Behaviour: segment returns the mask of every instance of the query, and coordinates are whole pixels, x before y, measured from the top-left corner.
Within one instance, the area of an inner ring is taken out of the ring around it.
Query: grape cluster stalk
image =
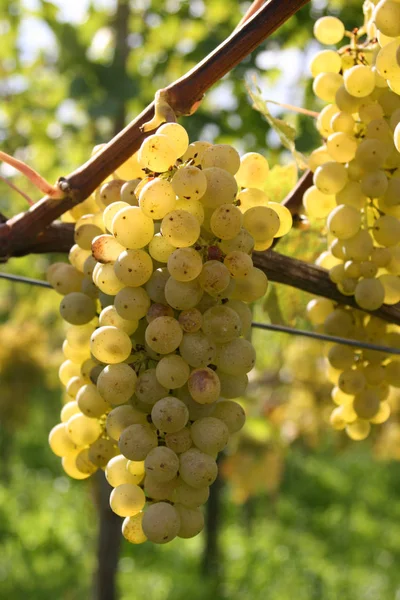
[[[303,203],[310,220],[326,219],[328,249],[317,258],[317,264],[329,270],[329,277],[342,294],[353,297],[361,310],[374,311],[384,305],[395,305],[400,299],[400,0],[368,0],[363,4],[364,24],[348,33],[338,17],[329,16],[318,19],[314,26],[314,35],[319,42],[330,47],[317,53],[311,63],[314,93],[321,100],[328,103],[321,111],[317,120],[317,128],[323,139],[323,145],[310,154],[309,165],[314,174],[313,185],[304,194]],[[328,351],[329,376],[333,384],[332,399],[337,406],[331,414],[331,424],[337,430],[345,429],[350,438],[361,441],[369,435],[371,425],[385,422],[390,417],[390,386],[400,387],[400,362],[382,352],[345,348],[333,344]],[[324,332],[399,348],[400,336],[397,326],[387,324],[356,309],[336,304],[326,299],[314,299],[308,306],[310,321]],[[337,48],[346,35],[350,42]]]
[[[190,144],[186,130],[177,123],[166,123],[144,140],[138,152],[131,157],[84,202],[68,211],[63,219],[75,223],[75,243],[69,254],[70,263],[55,263],[48,269],[48,281],[61,296],[60,313],[68,325],[59,376],[67,391],[60,422],[49,434],[49,444],[69,476],[83,480],[100,468],[113,488],[110,498],[111,509],[124,519],[121,533],[135,545],[147,541],[163,544],[177,537],[190,538],[201,532],[204,522],[201,508],[218,473],[216,457],[227,445],[230,435],[242,429],[246,418],[242,406],[233,399],[245,394],[249,371],[255,366],[255,350],[247,338],[253,317],[248,305],[264,295],[269,284],[266,275],[252,264],[252,251],[268,249],[275,238],[287,234],[293,222],[287,207],[270,201],[262,189],[270,171],[267,159],[255,152],[240,157],[232,146],[198,141]]]

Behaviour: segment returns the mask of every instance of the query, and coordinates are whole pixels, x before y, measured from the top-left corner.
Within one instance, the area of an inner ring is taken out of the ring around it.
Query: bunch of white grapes
[[[263,272],[253,266],[251,251],[267,249],[275,238],[289,232],[292,222],[290,212],[282,205],[270,202],[263,190],[270,166],[261,154],[249,153],[240,158],[233,146],[198,141],[190,144],[185,129],[177,123],[166,123],[144,141],[138,153],[133,156],[86,201],[69,212],[65,219],[75,222],[75,243],[69,254],[70,264],[56,263],[48,270],[48,280],[61,295],[60,313],[69,325],[63,347],[65,360],[60,368],[60,380],[66,386],[67,400],[61,411],[61,422],[52,429],[49,440],[52,451],[62,458],[63,469],[72,477],[83,480],[101,467],[113,489],[110,498],[111,509],[123,518],[122,533],[131,543],[166,543],[177,537],[190,538],[200,533],[204,523],[201,507],[207,500],[210,486],[217,478],[217,456],[225,447],[231,434],[243,428],[246,414],[234,398],[245,394],[249,372],[255,365],[255,350],[247,339],[253,315],[248,305],[264,295],[269,281]]]
[[[364,2],[364,26],[347,33],[343,24],[337,17],[324,17],[316,21],[314,28],[315,38],[324,45],[337,45],[346,36],[350,38],[348,45],[322,50],[312,59],[311,70],[314,79],[313,88],[316,96],[329,104],[321,110],[317,120],[317,127],[325,143],[310,155],[309,164],[314,174],[313,186],[304,193],[303,204],[311,219],[326,219],[328,249],[318,257],[317,264],[329,270],[329,276],[343,295],[353,296],[360,309],[374,311],[384,304],[393,305],[400,301],[400,63],[400,0],[373,2]],[[400,386],[400,363],[389,354],[334,345],[328,352],[331,379],[335,386],[331,396],[338,407],[332,412],[331,423],[335,429],[345,429],[352,439],[364,439],[370,431],[370,423],[382,423],[389,417],[390,409],[386,399],[389,393],[389,385]],[[308,312],[311,322],[327,333],[399,348],[398,328],[348,307],[334,305],[330,300],[318,299],[309,303]]]
[[[334,429],[344,430],[352,440],[363,440],[370,434],[371,424],[382,424],[389,418],[391,410],[388,400],[390,393],[390,386],[400,387],[400,357],[386,352],[360,348],[356,348],[340,344],[330,344],[327,354],[328,368],[328,376],[334,387],[330,395],[336,407],[331,413],[330,422]],[[311,300],[307,307],[308,318],[316,328],[329,335],[334,335],[393,348],[400,349],[400,336],[397,326],[391,325],[378,318],[355,309],[336,305],[331,300],[324,298]]]

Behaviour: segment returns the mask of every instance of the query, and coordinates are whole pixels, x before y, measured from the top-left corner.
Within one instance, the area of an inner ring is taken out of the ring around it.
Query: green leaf
[[[308,168],[307,161],[303,154],[297,151],[295,145],[296,130],[290,124],[283,120],[272,116],[267,105],[269,101],[263,99],[261,90],[254,79],[251,81],[247,82],[246,87],[249,95],[253,103],[253,108],[262,114],[271,127],[275,130],[278,135],[283,146],[291,152],[299,168],[304,170]]]

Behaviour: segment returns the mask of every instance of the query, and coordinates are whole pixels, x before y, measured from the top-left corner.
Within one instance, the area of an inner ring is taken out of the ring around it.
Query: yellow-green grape
[[[211,404],[219,398],[221,388],[218,375],[211,369],[207,367],[202,367],[192,371],[188,380],[188,387],[191,397],[200,404]]]
[[[93,418],[99,418],[110,410],[110,406],[106,400],[102,398],[94,384],[90,383],[81,387],[77,395],[77,403],[80,410],[86,416]]]
[[[179,473],[183,481],[194,488],[198,488],[207,487],[214,483],[218,473],[218,468],[215,460],[209,455],[196,448],[191,448],[180,456],[180,466]]]
[[[225,305],[212,307],[206,311],[203,316],[203,323],[202,327],[204,332],[208,338],[219,344],[231,341],[240,335],[242,327],[239,315],[231,308]]]
[[[131,321],[136,320],[138,321],[145,316],[150,306],[150,299],[146,291],[142,288],[137,288],[127,287],[121,290],[115,297],[114,305],[117,312],[122,318]]]
[[[267,159],[259,153],[251,152],[243,155],[240,160],[240,166],[235,176],[238,185],[243,188],[256,188],[262,190],[265,185],[269,172],[269,165]]]
[[[338,289],[342,294],[350,296],[354,295],[357,283],[357,279],[346,277],[343,280],[338,283],[337,284]]]
[[[174,312],[172,307],[157,303],[153,303],[150,307],[146,315],[146,319],[148,323],[149,323],[156,318],[160,316],[174,316]]]
[[[292,228],[293,220],[290,210],[284,205],[279,203],[273,202],[269,202],[269,208],[272,208],[278,215],[280,222],[280,226],[277,232],[274,237],[281,237],[287,234]]]
[[[100,394],[111,406],[115,406],[126,403],[134,393],[137,381],[137,377],[135,372],[127,363],[121,363],[119,364],[115,364],[107,365],[100,374],[97,381],[97,388]]]
[[[343,241],[343,246],[342,246],[344,254],[347,260],[355,260],[362,261],[368,260],[373,248],[373,241],[371,236],[367,230],[361,229],[352,237]]]
[[[86,224],[75,228],[74,239],[75,243],[81,248],[85,250],[91,250],[91,246],[93,238],[103,233],[102,229],[92,224]]]
[[[81,291],[85,294],[93,299],[97,299],[99,296],[99,290],[92,280],[92,277],[85,277],[82,282],[82,284]]]
[[[247,303],[252,303],[265,295],[268,287],[268,279],[264,272],[257,268],[253,267],[246,278],[235,280],[236,285],[231,297],[236,300],[241,300]]]
[[[135,191],[141,181],[138,177],[125,182],[121,189],[120,198],[121,198],[120,202],[123,202],[131,206],[138,206],[138,200]],[[112,218],[110,213],[111,218],[104,216],[107,210],[106,208],[103,215],[104,223],[109,230],[111,231]],[[106,224],[106,217],[109,222],[109,225]],[[116,213],[114,211],[114,217]]]
[[[327,162],[317,168],[314,174],[314,179],[313,177],[314,185],[323,193],[329,195],[337,194],[343,189],[347,182],[348,178],[344,165],[336,162]]]
[[[142,248],[150,242],[154,235],[154,225],[153,220],[144,213],[140,207],[132,206],[119,210],[114,217],[112,223],[112,233],[119,243],[129,249],[137,249]]]
[[[320,191],[317,187],[313,185],[304,192],[303,199],[303,204],[307,214],[311,218],[319,219],[322,218],[326,218],[336,205],[335,196],[326,194]]]
[[[356,152],[356,160],[366,171],[378,169],[383,165],[388,154],[388,147],[383,141],[373,138],[366,138],[359,145]]]
[[[147,538],[143,531],[142,522],[144,514],[142,511],[132,516],[125,518],[122,525],[122,533],[125,539],[129,542],[135,544],[140,544],[146,542]]]
[[[313,91],[316,96],[320,99],[326,102],[332,103],[336,101],[336,94],[339,89],[343,83],[343,79],[342,75],[335,73],[330,72],[326,73],[321,73],[314,79],[313,84]]]
[[[81,413],[77,413],[70,418],[66,424],[68,435],[75,444],[80,447],[89,445],[99,438],[102,432],[102,428],[99,422],[95,419],[89,418]]]
[[[341,407],[337,407],[331,413],[329,421],[332,428],[339,431],[345,429],[345,428],[347,424],[342,415]]]
[[[352,160],[355,156],[357,148],[357,143],[356,139],[346,133],[340,132],[329,135],[326,143],[327,149],[332,158],[339,163],[346,163]]]
[[[376,198],[384,195],[387,189],[388,185],[388,180],[386,174],[381,170],[376,170],[363,176],[361,183],[361,188],[363,193],[367,196],[372,198]]]
[[[138,326],[138,320],[127,320],[122,318],[117,312],[114,306],[110,305],[103,309],[99,317],[99,326],[112,326],[116,327],[120,329],[129,335],[131,335],[137,330]]]
[[[100,438],[91,444],[91,445],[88,451],[88,458],[96,467],[104,469],[109,461],[118,454],[118,450],[116,446],[114,441],[109,439],[104,438]]]
[[[123,362],[125,360],[131,355],[132,345],[129,335],[115,327],[109,326],[104,326],[99,328],[91,335],[91,351],[95,358],[102,362],[112,364]]]
[[[354,350],[349,347],[337,344],[334,344],[330,349],[328,353],[328,359],[330,364],[336,369],[345,369],[349,368],[353,365],[354,361]]]
[[[236,433],[244,426],[246,418],[245,413],[241,405],[231,400],[223,400],[216,403],[212,416],[225,423],[230,434]]]
[[[351,395],[345,394],[339,387],[335,386],[332,390],[331,392],[331,396],[334,403],[338,405],[346,404],[354,402],[353,401],[353,396]]]
[[[180,521],[180,527],[178,533],[178,537],[188,539],[196,536],[204,529],[204,516],[200,508],[193,508],[187,507],[181,504],[174,504],[174,506],[179,515]]]
[[[238,153],[232,146],[225,144],[215,144],[217,145],[212,145],[206,149],[201,160],[201,165],[203,169],[214,167],[218,167],[234,175],[236,174],[240,166],[240,158]]]
[[[219,244],[222,251],[226,254],[236,250],[244,252],[248,254],[251,253],[254,248],[254,239],[251,235],[246,229],[242,228],[240,232],[236,237],[231,240],[222,240]]]
[[[64,296],[60,304],[60,314],[64,320],[73,325],[84,325],[93,319],[96,314],[96,307],[93,299],[80,292],[73,292]]]
[[[330,251],[323,251],[317,258],[315,262],[316,265],[327,269],[331,269],[334,265],[341,264],[341,260],[337,259]]]
[[[237,279],[241,279],[246,277],[250,272],[253,266],[253,261],[249,255],[243,252],[239,251],[232,251],[226,255],[224,260],[224,264],[228,269],[232,278]]]
[[[90,350],[88,346],[74,347],[69,344],[67,340],[65,340],[62,347],[63,353],[66,359],[70,359],[73,362],[81,364],[85,359],[89,358]]]
[[[176,477],[179,467],[179,458],[173,450],[164,446],[160,446],[150,451],[144,462],[146,474],[150,474],[153,479],[162,483],[170,481]]]
[[[387,188],[385,192],[383,197],[384,201],[387,206],[398,206],[400,203],[400,178],[393,178],[388,181]]]
[[[67,402],[63,407],[60,414],[60,418],[62,423],[66,423],[68,421],[70,417],[79,412],[79,408],[76,402],[71,400],[72,401]]]
[[[349,277],[354,278],[358,278],[362,275],[362,271],[361,264],[363,263],[359,263],[354,261],[346,261],[346,262],[344,266],[345,274]]]
[[[239,192],[237,196],[237,205],[242,213],[246,212],[248,209],[259,206],[265,206],[269,205],[269,199],[266,193],[260,189],[254,188],[247,188]]]
[[[83,473],[90,475],[97,471],[99,467],[95,464],[91,460],[89,455],[91,448],[84,448],[77,454],[75,463],[78,470]]]
[[[390,252],[388,248],[374,248],[371,253],[371,261],[379,268],[386,267],[390,263],[391,257]]]
[[[146,499],[143,490],[138,485],[127,483],[115,487],[111,493],[110,498],[110,506],[114,513],[122,517],[132,516],[136,514],[144,507]]]
[[[379,364],[374,364],[370,363],[365,366],[363,370],[368,384],[372,386],[380,385],[385,379],[386,372],[385,371],[385,367]]]
[[[358,419],[352,423],[351,423],[346,426],[346,433],[352,440],[356,441],[360,441],[366,439],[370,433],[371,427],[368,421],[362,419]]]
[[[142,524],[144,535],[152,542],[158,544],[162,544],[170,542],[178,535],[181,525],[179,514],[173,505],[165,502],[157,502],[157,503],[150,505],[145,512],[143,517]]]
[[[164,179],[155,178],[148,183],[140,190],[139,199],[139,205],[143,213],[154,220],[161,219],[168,213],[174,209],[176,200],[175,192],[170,182]]]
[[[141,286],[149,280],[153,272],[153,263],[148,253],[140,249],[134,250],[126,250],[120,254],[114,265],[114,270],[117,278],[127,286],[136,287]]]
[[[400,387],[400,364],[397,360],[393,360],[385,365],[385,378],[388,384],[395,387]]]
[[[273,238],[278,233],[280,226],[280,220],[278,214],[271,208],[263,206],[251,208],[245,212],[243,219],[243,225],[256,241],[264,241]]]
[[[174,146],[172,138],[166,135],[165,135],[159,133],[148,136],[143,142],[138,153],[138,160],[141,167],[159,173],[166,171],[174,164],[179,154]]]
[[[139,478],[143,479],[145,476],[145,470],[144,461],[136,461],[128,460],[126,466],[127,470],[133,475],[137,478]]]
[[[229,430],[226,424],[221,420],[212,416],[210,417],[206,417],[196,420],[192,425],[190,430],[194,445],[201,451],[213,456],[224,449],[229,439]]]
[[[187,424],[189,417],[189,413],[185,404],[177,398],[170,396],[168,396],[157,401],[154,405],[151,412],[151,417],[154,424],[157,429],[166,433],[173,433],[179,431]]]
[[[154,236],[150,242],[148,247],[148,251],[151,257],[155,260],[162,263],[167,263],[169,256],[173,253],[176,248],[164,237],[159,233]]]
[[[187,384],[182,388],[176,390],[176,396],[185,404],[188,409],[189,413],[189,420],[194,421],[200,418],[211,415],[213,411],[213,404],[201,404],[195,401],[192,397],[190,393]]]
[[[397,151],[400,152],[400,122],[396,127],[394,131],[393,141],[394,141]]]
[[[348,112],[340,111],[335,113],[335,114],[332,118],[330,123],[331,127],[334,132],[342,132],[350,135],[353,134],[355,122],[352,116]]]
[[[313,32],[316,39],[321,43],[327,45],[336,44],[342,40],[345,32],[345,28],[343,23],[336,17],[330,16],[325,17],[321,17],[315,22]]]
[[[205,219],[205,210],[200,200],[194,199],[189,200],[183,199],[177,199],[175,206],[175,210],[183,210],[190,213],[196,218],[200,225],[202,225]]]
[[[335,51],[331,50],[324,50],[317,53],[313,58],[310,65],[310,70],[313,77],[315,77],[321,73],[328,72],[339,73],[341,69],[342,65],[341,58],[339,54]]]
[[[195,368],[205,366],[206,366],[214,361],[216,354],[216,345],[200,331],[197,332],[184,334],[179,347],[180,353],[184,360],[191,366]]]
[[[346,70],[344,74],[344,85],[349,94],[355,97],[365,97],[372,93],[375,87],[375,74],[369,66],[358,65]]]
[[[248,306],[243,302],[238,300],[230,299],[224,306],[231,308],[238,314],[241,322],[241,335],[247,335],[251,328],[252,322],[252,312]]]
[[[207,186],[207,180],[203,172],[199,168],[192,166],[186,166],[177,170],[172,179],[171,184],[174,192],[179,198],[187,200],[199,200],[205,193]]]
[[[386,120],[382,116],[381,118],[375,119],[369,122],[366,131],[366,138],[380,139],[382,141],[387,143],[391,140],[392,132]]]
[[[80,366],[77,364],[69,360],[65,360],[60,366],[58,375],[61,382],[65,387],[71,378],[80,375]]]
[[[229,375],[221,371],[217,371],[218,376],[220,381],[221,389],[220,396],[226,399],[231,399],[236,398],[245,394],[247,388],[248,382],[248,378],[247,374],[243,373],[239,375],[235,376]],[[213,416],[216,411],[213,411]],[[219,416],[216,413],[215,416]],[[223,420],[222,416],[220,418]],[[229,423],[228,426],[229,429]]]
[[[341,191],[336,194],[336,203],[339,205],[343,204],[351,206],[356,209],[359,210],[365,207],[367,199],[361,188],[361,184],[357,181],[348,181]]]
[[[392,1],[388,0],[380,0],[375,7],[373,15],[373,19],[376,26],[380,32],[389,37],[395,37],[400,35],[400,6],[397,0]]]
[[[157,379],[162,386],[167,389],[173,389],[182,387],[188,380],[190,373],[190,368],[188,364],[181,356],[172,354],[164,357],[157,363],[156,370],[156,375]]]
[[[388,249],[384,248],[389,252],[390,258],[389,257],[389,262],[387,265],[387,269],[390,273],[398,275],[400,274],[400,248],[398,247],[392,247]]]
[[[47,280],[58,294],[65,295],[74,292],[80,292],[83,279],[83,274],[73,266],[66,263],[55,263],[47,271]]]
[[[335,95],[334,102],[338,107],[340,111],[346,112],[350,114],[356,114],[362,101],[360,98],[355,97],[348,93],[344,85],[341,85],[337,90]]]
[[[211,146],[211,142],[201,141],[197,141],[190,144],[187,149],[183,156],[181,157],[181,161],[185,162],[189,161],[193,161],[193,164],[200,165],[202,157],[206,149]]]
[[[346,369],[340,374],[338,383],[339,387],[344,393],[353,395],[357,394],[363,390],[366,384],[366,380],[364,375],[361,370],[350,369]]]
[[[143,404],[151,406],[157,401],[164,397],[168,394],[168,389],[161,385],[157,377],[156,369],[152,368],[147,370],[140,374],[136,388],[136,396]]]
[[[83,273],[84,265],[85,261],[91,254],[89,250],[84,250],[76,244],[74,244],[71,249],[68,256],[70,263],[79,271]]]
[[[338,335],[344,337],[352,337],[354,330],[354,322],[352,313],[343,309],[338,308],[336,309],[332,308],[331,312],[327,316],[323,324],[324,326],[324,331],[330,335]]]
[[[344,254],[341,241],[339,239],[335,238],[331,243],[329,249],[329,250],[333,257],[340,260],[345,261],[346,259],[345,254]]]
[[[169,433],[165,435],[165,440],[166,446],[175,452],[176,454],[180,454],[187,451],[192,445],[192,440],[190,430],[186,427],[174,433]]]
[[[327,220],[328,231],[337,238],[345,240],[351,238],[359,231],[361,224],[361,213],[352,207],[347,205],[339,205],[330,213]]]
[[[379,280],[382,284],[384,288],[384,303],[390,305],[395,304],[400,301],[400,277],[390,274],[384,274],[379,277]]]
[[[194,487],[188,484],[180,477],[178,477],[173,494],[173,501],[184,506],[195,508],[200,506],[206,503],[209,497],[209,486],[198,487]]]
[[[189,144],[189,138],[187,133],[183,126],[177,123],[165,123],[158,129],[157,133],[167,136],[169,142],[172,146],[178,158],[183,155],[184,155],[188,148]]]
[[[226,266],[222,263],[216,260],[210,260],[205,263],[199,276],[198,281],[203,289],[212,296],[217,295],[225,290],[228,286],[230,282],[230,275]]]
[[[203,170],[205,176],[207,181],[207,187],[205,193],[200,199],[202,204],[206,207],[211,208],[215,208],[222,204],[230,204],[235,201],[237,190],[237,184],[233,175],[218,167],[211,167]]]
[[[71,438],[68,433],[68,431],[65,422],[58,424],[50,431],[48,440],[51,449],[53,453],[57,456],[61,457],[69,455],[75,453],[77,449],[77,446]]]
[[[174,279],[181,282],[187,282],[196,279],[201,272],[203,264],[201,256],[194,248],[178,248],[169,255],[167,266],[169,272]]]
[[[191,308],[193,309],[188,309],[181,312],[178,318],[178,321],[183,331],[187,333],[194,333],[200,330],[202,326],[202,322],[203,318],[201,312],[196,308]]]
[[[385,116],[390,117],[394,112],[400,108],[400,99],[398,95],[390,90],[386,89],[380,94],[379,98],[379,102],[382,107]]]
[[[244,339],[240,338],[231,341],[218,347],[216,363],[219,368],[226,373],[236,376],[243,373],[247,373],[255,366],[255,351],[251,343]]]
[[[135,423],[135,424],[130,425],[121,433],[118,444],[121,452],[127,459],[134,461],[144,461],[149,451],[158,446],[157,434],[155,430],[149,425]]]
[[[104,293],[110,295],[116,295],[124,286],[123,282],[118,278],[114,270],[114,267],[112,263],[102,264],[98,263],[95,267],[93,271],[93,280],[96,286]]]
[[[327,162],[331,162],[331,157],[327,151],[326,146],[321,146],[313,151],[310,155],[308,159],[308,165],[311,171],[315,172],[318,167]]]
[[[68,456],[62,457],[61,463],[63,469],[67,475],[74,479],[81,480],[88,478],[92,474],[89,472],[82,472],[77,466],[76,462],[79,451],[74,454],[69,454]]]
[[[371,419],[369,419],[370,423],[375,424],[381,424],[385,422],[389,419],[391,412],[390,404],[386,401],[382,401],[380,404],[378,411]]]
[[[180,326],[177,320],[172,317],[158,317],[148,324],[145,335],[146,342],[152,350],[160,354],[169,354],[175,351],[181,342],[183,334]]]
[[[165,500],[169,501],[172,497],[174,493],[175,486],[177,482],[177,477],[171,480],[166,482],[162,482],[158,481],[154,478],[148,473],[147,473],[144,480],[144,490],[147,497],[152,501],[160,501]]]
[[[379,409],[380,403],[379,397],[373,389],[368,389],[368,388],[355,395],[353,405],[354,410],[359,418],[368,420],[376,415]]]
[[[334,104],[329,104],[324,107],[318,115],[316,125],[318,130],[322,137],[327,137],[334,132],[331,127],[331,122],[332,118],[338,111],[338,107]]]
[[[348,176],[349,182],[358,182],[360,178],[364,175],[365,171],[358,162],[354,159],[348,163],[346,171]]]
[[[99,191],[98,202],[100,208],[104,208],[112,203],[120,200],[120,191],[122,186],[125,182],[122,180],[116,179],[112,179],[114,180],[108,181],[101,186]]]
[[[184,210],[174,210],[166,215],[163,219],[161,225],[161,233],[171,244],[178,248],[184,247],[188,247],[194,244],[200,235],[200,224],[194,215]]]
[[[221,239],[230,240],[236,237],[240,233],[243,217],[241,211],[236,207],[231,204],[224,204],[216,208],[212,214],[210,222],[211,230],[215,236]]]
[[[95,238],[92,243],[92,252],[93,256],[98,263],[107,263],[114,262],[118,257],[125,249],[112,235],[108,234],[103,234]],[[93,274],[94,267],[97,265],[94,265],[92,272]]]
[[[385,246],[392,246],[398,243],[400,236],[400,221],[394,217],[389,215],[385,215],[378,218],[375,222],[373,226],[373,237],[380,245]]]
[[[106,430],[108,435],[114,440],[118,441],[123,431],[131,425],[136,424],[148,425],[147,415],[140,411],[130,405],[118,405],[107,415],[106,424]]]

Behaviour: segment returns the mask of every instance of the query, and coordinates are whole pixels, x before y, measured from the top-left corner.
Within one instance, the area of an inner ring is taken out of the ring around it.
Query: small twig
[[[271,103],[276,105],[282,108],[284,108],[290,111],[295,112],[309,116],[317,119],[320,113],[315,111],[313,111],[300,107],[275,101],[269,100],[265,100],[266,104]]]
[[[1,176],[0,175],[0,180],[2,181],[12,189],[21,195],[27,202],[31,207],[34,203],[28,195],[23,192],[20,188],[5,178]]]
[[[36,171],[25,163],[17,159],[2,151],[0,151],[0,159],[19,171],[24,175],[43,193],[47,194],[50,198],[57,199],[63,198],[64,194],[57,186],[53,186]]]

